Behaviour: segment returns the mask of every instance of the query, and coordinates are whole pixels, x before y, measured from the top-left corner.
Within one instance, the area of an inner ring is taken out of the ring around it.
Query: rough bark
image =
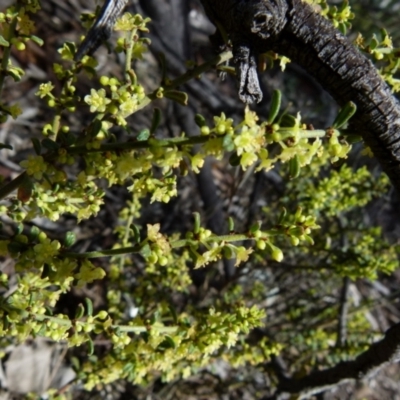
[[[239,94],[242,100],[249,103],[260,101],[262,94],[259,89],[256,68],[258,54],[270,50],[286,56],[303,67],[318,80],[321,85],[329,92],[341,106],[352,100],[357,106],[357,112],[352,121],[352,128],[363,137],[366,143],[371,149],[396,188],[400,193],[400,105],[385,82],[380,77],[372,63],[353,46],[328,20],[316,13],[309,5],[298,0],[202,0],[205,9],[211,20],[226,31],[232,42],[235,63],[239,81]]]
[[[318,393],[336,385],[340,382],[344,382],[351,379],[360,379],[371,375],[390,362],[396,362],[400,361],[400,324],[396,324],[389,329],[382,340],[371,345],[368,350],[358,356],[355,360],[342,362],[329,369],[314,372],[300,379],[282,379],[278,387],[278,392],[299,393],[301,398],[307,398],[313,394]]]
[[[88,33],[84,40],[79,47],[75,56],[76,61],[83,59],[81,58],[86,54],[91,54],[99,47],[102,42],[110,37],[114,25],[117,19],[122,12],[128,1],[129,0],[106,0],[95,23]]]

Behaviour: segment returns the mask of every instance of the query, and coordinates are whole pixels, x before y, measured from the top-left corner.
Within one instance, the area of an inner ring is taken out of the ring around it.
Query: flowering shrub
[[[0,188],[0,211],[8,228],[1,232],[0,256],[14,259],[17,282],[13,291],[0,302],[0,331],[3,342],[20,342],[30,337],[42,336],[65,342],[72,348],[86,344],[87,348],[76,367],[78,378],[89,391],[120,379],[144,385],[161,376],[164,381],[186,378],[222,359],[233,367],[263,364],[295,343],[310,359],[310,345],[326,350],[335,331],[319,329],[291,333],[284,329],[271,340],[265,336],[254,345],[246,339],[249,333],[266,325],[265,298],[261,282],[249,272],[247,287],[231,284],[220,297],[212,293],[202,306],[190,303],[176,307],[174,296],[188,297],[192,283],[191,269],[203,268],[223,259],[235,259],[235,265],[257,270],[258,266],[297,263],[324,277],[329,269],[336,277],[376,279],[380,272],[389,273],[399,266],[395,251],[384,241],[378,228],[363,226],[347,230],[333,222],[336,214],[357,216],[358,209],[388,190],[388,180],[383,176],[376,180],[365,167],[354,172],[345,165],[321,179],[320,174],[328,164],[346,160],[355,138],[344,129],[355,108],[351,103],[340,112],[334,124],[327,129],[308,128],[299,114],[292,116],[281,110],[280,91],[274,92],[268,118],[263,121],[252,111],[246,108],[242,121],[236,122],[223,113],[209,121],[197,114],[198,135],[160,139],[154,134],[160,119],[156,110],[151,128],[133,135],[134,140],[118,141],[112,132],[115,127],[128,129],[129,117],[160,97],[185,104],[186,94],[179,92],[173,80],[147,94],[131,64],[147,52],[149,41],[146,37],[148,19],[125,13],[115,27],[125,35],[119,39],[115,51],[124,53],[126,61],[121,77],[95,75],[96,60],[86,55],[79,64],[73,61],[76,50],[75,43],[65,43],[59,52],[63,62],[54,66],[58,90],[53,81],[41,84],[36,94],[55,114],[42,126],[42,139],[32,138],[33,153],[19,164],[25,171]],[[232,166],[246,170],[267,171],[279,167],[288,182],[289,192],[264,208],[264,218],[245,231],[237,232],[232,221],[229,232],[220,236],[202,226],[199,213],[193,216],[193,230],[167,235],[160,223],[140,225],[143,200],[166,203],[179,194],[177,182],[182,166],[197,175],[210,155],[218,159],[228,157]],[[97,217],[103,206],[107,188],[125,186],[130,197],[120,212],[112,248],[87,252],[71,251],[76,236],[69,231],[62,240],[39,228],[31,221],[37,217],[57,221],[68,213],[77,223]],[[27,41],[43,42],[33,35],[35,27],[29,16],[40,8],[37,0],[22,0],[0,14],[0,45],[4,54],[0,75],[0,94],[6,79],[20,80],[25,72],[11,63],[10,48],[24,51]],[[100,280],[107,281],[107,309],[94,309],[90,299],[78,306],[74,316],[54,312],[62,295]],[[135,291],[136,315],[127,319],[122,300],[129,290],[126,280],[127,270],[136,264]],[[79,133],[71,132],[64,116],[75,113],[78,107],[88,107],[92,116]],[[324,2],[323,13],[345,28],[351,15],[347,5],[342,9],[328,12]],[[84,73],[99,86],[83,96],[76,94],[77,79]],[[391,44],[385,35],[380,42],[376,37],[366,49],[373,54],[386,54]],[[0,100],[0,122],[21,114],[20,106],[6,104]],[[285,314],[290,322],[306,311],[300,303],[292,303]],[[111,350],[104,354],[97,351],[96,338],[108,341]],[[366,343],[360,336],[351,350],[354,354]],[[2,272],[0,279],[2,287],[8,287],[10,275]],[[184,79],[191,80],[200,73],[195,65]],[[385,66],[382,71],[388,82],[396,83]],[[348,235],[349,246],[340,245],[341,235]],[[361,315],[353,329],[366,325]],[[98,257],[107,258],[108,263],[96,263]],[[7,151],[8,145],[2,143],[2,151]]]

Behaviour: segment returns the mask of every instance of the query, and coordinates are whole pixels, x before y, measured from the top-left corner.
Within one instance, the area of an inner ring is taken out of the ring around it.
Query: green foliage
[[[267,120],[263,121],[253,112],[246,108],[242,121],[236,122],[222,113],[209,122],[201,115],[196,116],[199,134],[165,139],[156,136],[161,111],[155,111],[151,126],[141,132],[130,132],[129,117],[159,98],[185,103],[186,95],[177,91],[177,82],[169,81],[147,94],[131,64],[146,53],[149,41],[143,34],[147,32],[147,19],[126,14],[117,22],[116,29],[125,33],[114,50],[125,53],[126,61],[121,77],[96,75],[96,59],[86,56],[77,64],[73,60],[77,45],[66,42],[59,52],[63,62],[53,65],[57,82],[42,83],[36,95],[53,111],[53,117],[43,125],[41,140],[32,139],[32,154],[20,163],[25,172],[0,189],[0,213],[9,219],[11,228],[1,232],[0,256],[14,259],[17,282],[12,292],[0,302],[0,333],[4,341],[16,343],[37,336],[66,341],[71,348],[87,345],[80,362],[75,365],[80,380],[88,391],[122,378],[143,386],[160,377],[165,381],[188,377],[222,359],[235,368],[266,363],[272,354],[287,353],[296,345],[310,367],[316,360],[327,365],[360,351],[367,342],[365,334],[357,340],[355,334],[349,338],[349,348],[331,352],[335,335],[332,329],[324,330],[323,324],[336,318],[337,311],[332,306],[317,310],[313,330],[306,322],[295,332],[283,328],[272,340],[265,336],[255,344],[248,340],[248,334],[266,324],[264,283],[254,274],[260,269],[291,266],[308,270],[321,284],[329,273],[338,282],[340,277],[376,279],[379,272],[389,273],[399,266],[395,251],[383,238],[379,229],[362,224],[361,208],[387,191],[388,179],[382,176],[377,179],[365,167],[354,171],[345,164],[338,170],[330,170],[327,165],[345,161],[351,149],[349,134],[342,129],[355,110],[352,104],[343,108],[334,126],[327,129],[309,129],[298,114],[294,116],[281,109],[281,94],[275,92]],[[277,168],[288,172],[289,177],[285,194],[266,206],[260,221],[238,233],[231,222],[229,233],[220,236],[201,226],[200,215],[195,214],[192,231],[167,234],[159,223],[141,224],[144,201],[168,203],[178,194],[178,178],[190,171],[198,173],[209,155],[219,159],[229,158],[230,164],[245,170],[267,171]],[[41,230],[31,221],[37,217],[58,221],[67,213],[77,224],[98,216],[104,204],[106,189],[117,185],[126,187],[130,199],[120,213],[112,248],[83,253],[71,252],[76,236],[69,231],[62,241]],[[28,14],[38,11],[38,2],[24,0],[0,15],[0,44],[3,54],[0,76],[0,94],[6,78],[20,80],[24,72],[11,64],[10,46],[22,51],[27,40],[42,41],[31,34],[35,28]],[[245,284],[230,284],[222,295],[212,294],[200,305],[189,301],[192,284],[191,269],[212,266],[220,259],[233,259],[248,270]],[[102,280],[107,282],[107,308],[93,310],[90,302],[78,306],[74,317],[54,311],[61,295]],[[329,8],[325,2],[319,2],[324,13],[345,30],[352,15],[346,1],[340,8]],[[297,298],[282,314],[292,324],[308,314],[321,298],[317,296],[314,305],[303,305]],[[73,114],[80,107],[87,107],[93,117],[78,133],[70,131],[66,116]],[[85,74],[96,83],[90,92],[81,97],[75,93],[79,75]],[[18,106],[0,102],[1,120],[16,118],[21,111]],[[134,291],[137,316],[128,319],[125,312],[127,297]],[[365,329],[365,320],[358,314],[351,322],[349,330]],[[96,340],[99,336],[111,345],[106,355],[97,351]],[[130,140],[119,141],[112,132],[116,126],[128,133]],[[200,73],[200,66],[195,66],[178,83],[194,78]],[[8,288],[10,277],[4,273],[0,276],[1,286]],[[376,53],[388,40],[386,35],[371,51]],[[134,288],[127,277],[134,272]],[[109,257],[107,262],[96,262],[98,257]],[[177,304],[177,295],[188,300]],[[322,294],[327,288],[314,288]]]

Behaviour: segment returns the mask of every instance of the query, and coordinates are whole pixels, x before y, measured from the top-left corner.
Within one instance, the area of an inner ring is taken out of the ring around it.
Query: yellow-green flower
[[[49,96],[51,96],[52,98],[51,92],[54,88],[54,85],[50,82],[46,82],[48,83],[41,84],[39,87],[39,89],[37,93],[36,91],[36,95],[42,98]]]
[[[85,96],[84,101],[90,106],[90,110],[92,113],[97,112],[105,112],[106,108],[106,106],[112,101],[106,97],[106,93],[104,89],[99,89],[97,92],[95,89],[91,89],[91,94]]]
[[[56,240],[51,241],[50,239],[46,238],[40,243],[34,246],[34,251],[36,255],[36,260],[40,261],[41,262],[50,262],[58,253],[61,246],[59,242]]]
[[[48,167],[42,156],[36,156],[30,155],[32,156],[28,156],[28,160],[25,160],[20,163],[21,167],[25,168],[27,171],[28,175],[33,175],[35,179],[41,179],[44,172],[46,172],[46,171]]]

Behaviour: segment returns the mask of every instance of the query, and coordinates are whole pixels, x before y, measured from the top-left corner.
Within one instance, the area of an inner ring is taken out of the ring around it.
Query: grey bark
[[[363,55],[327,20],[316,12],[307,4],[299,0],[202,0],[205,10],[213,22],[224,28],[232,42],[235,64],[239,81],[239,95],[243,101],[250,103],[260,101],[262,94],[259,88],[256,68],[258,54],[271,50],[286,56],[303,67],[318,80],[341,106],[352,100],[357,106],[357,112],[352,120],[352,129],[361,135],[376,157],[396,188],[400,193],[400,106],[398,100],[393,96],[389,87],[381,78],[372,63]]]

